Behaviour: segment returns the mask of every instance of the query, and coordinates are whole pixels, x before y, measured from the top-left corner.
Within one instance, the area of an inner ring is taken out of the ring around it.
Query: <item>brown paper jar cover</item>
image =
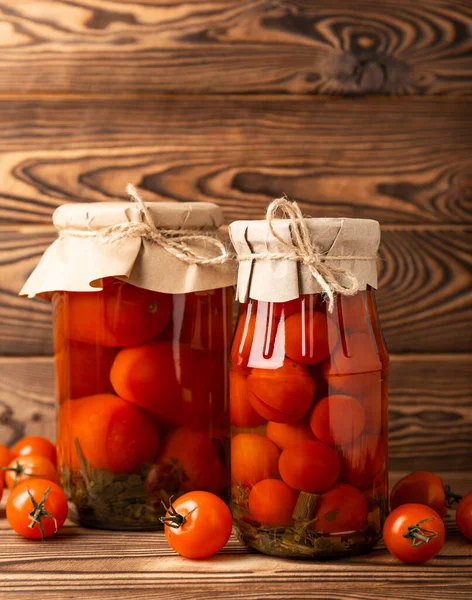
[[[139,205],[133,202],[106,202],[102,203],[79,203],[63,205],[54,211],[53,222],[60,235],[47,250],[21,290],[20,295],[49,297],[53,291],[97,291],[102,289],[102,279],[108,277],[121,278],[133,285],[155,291],[173,294],[194,292],[232,286],[236,281],[236,264],[231,260],[215,265],[203,265],[186,263],[146,237],[123,235],[120,239],[103,240],[99,234],[108,228],[126,223],[143,223],[143,215]],[[222,210],[214,203],[145,202],[145,206],[152,221],[159,230],[184,230],[219,237],[219,229],[223,221]],[[205,257],[215,256],[215,249],[199,236],[191,244],[192,250]]]
[[[316,244],[323,255],[341,258],[337,260],[331,260],[330,264],[342,267],[357,278],[360,290],[365,290],[369,286],[376,289],[378,284],[376,258],[380,240],[380,227],[378,221],[367,219],[337,218],[304,218],[310,237]],[[251,299],[270,302],[284,302],[292,300],[304,294],[313,294],[323,292],[307,266],[303,262],[289,259],[256,258],[252,260],[242,260],[239,265],[237,289],[237,299],[244,303]],[[232,223],[229,229],[232,242],[239,257],[253,254],[262,255],[267,252],[272,253],[287,253],[287,246],[275,238],[271,232],[266,220],[258,221],[237,221]],[[273,219],[272,224],[274,229],[281,238],[288,241],[292,239],[290,219]]]

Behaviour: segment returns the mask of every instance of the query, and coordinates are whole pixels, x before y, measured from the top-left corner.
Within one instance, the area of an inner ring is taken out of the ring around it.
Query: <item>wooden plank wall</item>
[[[392,360],[391,393],[391,468],[469,469],[472,452],[472,409],[470,400],[472,131],[472,6],[468,0],[335,0],[139,0],[0,0],[0,442],[8,443],[26,433],[54,435],[54,413],[50,307],[44,302],[18,299],[18,290],[55,234],[50,224],[53,210],[64,202],[123,200],[126,182],[135,182],[148,200],[215,201],[223,205],[228,222],[237,218],[260,218],[269,200],[283,193],[300,201],[303,210],[314,215],[372,217],[381,221],[383,232],[379,309]]]

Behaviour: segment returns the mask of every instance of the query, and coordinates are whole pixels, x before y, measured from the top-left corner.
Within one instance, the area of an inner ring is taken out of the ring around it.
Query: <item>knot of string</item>
[[[333,313],[335,295],[339,293],[350,296],[356,294],[359,290],[359,281],[350,271],[334,263],[333,261],[358,260],[370,261],[375,260],[376,256],[359,256],[351,255],[343,256],[327,255],[312,239],[305,218],[296,202],[292,202],[285,198],[279,198],[270,203],[266,213],[266,218],[270,232],[288,250],[279,252],[266,252],[242,254],[237,256],[239,261],[256,260],[291,260],[299,262],[306,266],[318,284],[328,303],[328,312]],[[279,213],[283,219],[289,219],[290,223],[291,240],[284,239],[275,230],[273,222]]]
[[[223,241],[212,233],[200,230],[178,229],[171,229],[156,226],[148,208],[132,184],[128,184],[127,191],[131,198],[139,207],[141,222],[125,222],[95,231],[91,230],[61,230],[61,236],[89,237],[96,237],[101,243],[111,243],[132,238],[140,238],[153,243],[165,250],[170,254],[185,263],[206,266],[221,265],[232,259],[232,255],[227,249]],[[209,254],[203,254],[198,250],[205,247]]]

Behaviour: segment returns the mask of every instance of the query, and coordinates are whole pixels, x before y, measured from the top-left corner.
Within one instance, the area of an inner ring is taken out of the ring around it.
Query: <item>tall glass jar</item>
[[[80,215],[90,220],[90,212],[97,216],[99,239],[82,237],[77,207],[63,206],[55,215],[55,223],[61,231],[60,248],[55,247],[55,261],[67,259],[71,272],[84,259],[95,272],[77,270],[75,280],[48,284],[48,297],[52,298],[54,310],[54,344],[57,398],[59,403],[57,436],[58,466],[62,484],[75,509],[76,520],[83,526],[125,530],[162,528],[158,518],[166,513],[163,504],[190,490],[208,490],[228,501],[230,496],[228,383],[227,360],[231,341],[233,300],[232,275],[223,262],[208,262],[208,242],[202,239],[204,227],[210,220],[213,230],[222,216],[215,205],[147,205],[148,217],[173,229],[170,240],[178,255],[168,253],[161,229],[152,232],[139,226],[139,244],[131,266],[123,263],[117,272],[121,276],[110,276],[109,262],[116,269],[116,254],[122,253],[123,260],[130,250],[122,242],[137,240],[130,236],[114,247],[107,235],[129,230],[119,228],[120,219],[131,211],[141,221],[139,207],[132,203],[122,203],[106,216],[102,215],[111,207],[100,205],[82,205]],[[188,264],[177,263],[194,236],[192,226],[198,238],[192,247],[192,257]],[[186,227],[181,234],[175,232],[183,221]],[[198,254],[203,241],[207,252]],[[201,256],[202,264],[195,264],[195,256]],[[97,272],[93,259],[102,264]],[[72,218],[75,234],[69,233]]]
[[[370,549],[380,537],[387,508],[388,479],[387,462],[387,387],[388,357],[378,324],[373,285],[368,284],[354,295],[336,295],[331,311],[322,293],[303,293],[287,301],[268,301],[267,294],[279,298],[278,285],[290,288],[293,282],[299,285],[306,275],[302,260],[293,260],[293,249],[270,248],[275,241],[265,224],[233,223],[231,230],[233,241],[240,255],[246,255],[239,280],[240,313],[231,352],[230,393],[232,485],[232,503],[234,520],[242,538],[247,545],[267,554],[289,557],[318,558],[356,554]],[[373,224],[371,248],[359,248],[354,244],[355,228],[351,231],[350,254],[371,255],[374,262],[378,243]],[[332,235],[326,238],[325,253],[339,237],[339,219],[324,219],[321,226],[326,233],[326,221],[332,221]],[[280,254],[292,254],[292,260],[281,278]],[[317,218],[309,221],[309,233],[316,234]],[[304,292],[317,285],[305,277]],[[358,276],[376,283],[366,272]],[[257,248],[262,239],[266,250]],[[334,255],[340,255],[340,248],[334,248]]]

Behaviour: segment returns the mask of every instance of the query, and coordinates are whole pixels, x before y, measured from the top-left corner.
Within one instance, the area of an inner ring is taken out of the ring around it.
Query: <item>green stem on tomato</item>
[[[408,531],[402,535],[405,538],[410,539],[412,547],[418,547],[426,543],[431,539],[437,537],[438,533],[421,527],[422,524],[430,520],[434,519],[434,517],[430,517],[420,521],[415,525],[408,525]]]
[[[168,516],[161,517],[159,518],[160,522],[172,528],[179,528],[184,525],[187,519],[192,512],[198,507],[196,506],[185,515],[181,515],[181,514],[177,512],[172,504],[172,496],[169,500],[169,507],[167,507],[163,501],[161,502]]]
[[[36,502],[36,501],[29,488],[27,487],[27,491],[33,505],[33,511],[29,515],[31,522],[28,527],[32,529],[37,525],[40,530],[42,542],[44,542],[44,530],[42,522],[43,517],[51,518],[54,521],[55,531],[57,531],[57,521],[54,516],[49,513],[45,510],[45,503],[52,487],[47,488],[40,502]]]
[[[452,508],[454,505],[459,503],[462,498],[462,495],[452,492],[450,485],[445,485],[444,488],[445,494],[446,500],[445,498],[445,503],[447,508]]]

